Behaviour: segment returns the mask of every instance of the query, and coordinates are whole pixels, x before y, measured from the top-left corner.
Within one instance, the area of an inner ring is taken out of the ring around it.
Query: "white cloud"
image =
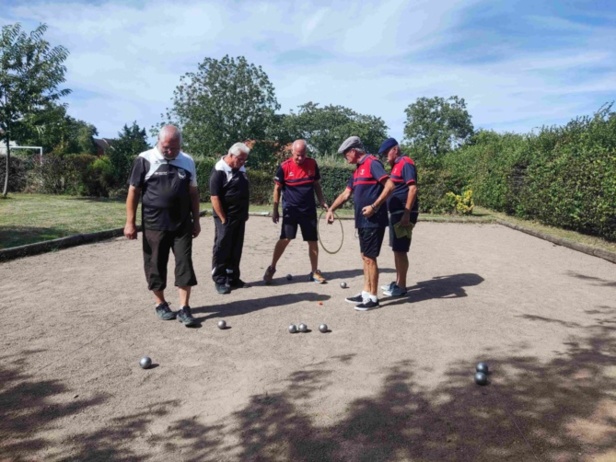
[[[124,124],[134,121],[148,129],[160,120],[182,75],[196,70],[205,57],[242,56],[263,68],[276,88],[276,94],[285,112],[309,101],[347,106],[357,111],[382,117],[395,137],[401,139],[406,107],[420,97],[457,95],[465,98],[476,127],[526,131],[541,125],[562,122],[589,113],[616,96],[616,54],[611,48],[616,28],[596,27],[572,17],[541,16],[533,11],[514,11],[536,32],[544,28],[552,34],[562,34],[564,46],[554,48],[540,40],[530,46],[517,35],[508,35],[495,27],[483,32],[484,17],[475,16],[500,7],[483,0],[371,0],[359,3],[312,1],[287,2],[273,1],[184,1],[177,5],[157,0],[132,4],[114,0],[93,4],[58,0],[52,3],[32,2],[6,6],[0,13],[0,25],[20,21],[28,30],[43,21],[50,27],[45,37],[54,44],[63,44],[70,52],[66,86],[75,92],[68,98],[70,114],[97,126],[102,136],[114,137]]]

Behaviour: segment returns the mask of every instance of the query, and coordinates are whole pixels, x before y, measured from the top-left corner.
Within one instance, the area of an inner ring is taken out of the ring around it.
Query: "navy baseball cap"
[[[387,138],[381,145],[378,151],[378,155],[382,155],[390,149],[399,144],[398,143],[395,138]]]

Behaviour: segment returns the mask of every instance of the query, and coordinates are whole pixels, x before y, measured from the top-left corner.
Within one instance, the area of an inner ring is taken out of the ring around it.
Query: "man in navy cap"
[[[344,141],[337,152],[344,155],[348,163],[358,166],[349,180],[345,189],[335,200],[327,212],[327,220],[330,224],[334,219],[334,211],[350,198],[354,193],[355,217],[355,226],[358,230],[360,249],[363,261],[364,285],[362,292],[352,297],[345,298],[347,302],[355,304],[355,309],[359,311],[365,311],[378,307],[379,303],[377,295],[378,289],[378,267],[377,262],[388,221],[386,208],[381,206],[385,204],[387,197],[394,190],[394,185],[379,159],[375,156],[367,153],[359,137],[351,136]]]
[[[394,192],[387,198],[387,206],[389,213],[389,242],[394,254],[396,273],[396,280],[385,286],[381,286],[384,295],[398,297],[405,296],[407,292],[406,279],[409,265],[408,254],[410,247],[413,228],[417,221],[418,216],[417,175],[414,163],[408,156],[403,155],[397,142],[394,138],[389,138],[381,144],[378,153],[381,158],[385,157],[392,168],[389,179],[395,184]]]

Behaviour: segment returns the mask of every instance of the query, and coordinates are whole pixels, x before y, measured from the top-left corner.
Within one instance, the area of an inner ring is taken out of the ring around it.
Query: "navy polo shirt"
[[[371,228],[384,227],[388,226],[387,208],[383,206],[374,214],[371,217],[367,218],[362,215],[362,208],[373,204],[382,192],[384,187],[381,182],[389,177],[382,164],[376,156],[367,153],[357,165],[356,169],[347,184],[347,188],[353,192],[355,211],[355,224],[356,228]]]

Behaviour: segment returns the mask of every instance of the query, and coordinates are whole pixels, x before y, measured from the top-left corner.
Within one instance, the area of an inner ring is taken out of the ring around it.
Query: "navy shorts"
[[[301,230],[302,236],[304,241],[318,241],[317,228],[317,220],[316,209],[314,213],[303,213],[293,208],[284,208],[283,213],[282,225],[280,239],[295,239],[297,233],[298,225]]]
[[[365,257],[376,258],[379,256],[385,232],[385,227],[379,227],[377,228],[358,228],[358,233],[360,245],[360,251]]]
[[[405,237],[400,238],[396,237],[394,229],[394,225],[402,220],[403,213],[392,213],[389,217],[389,244],[394,252],[409,252],[411,243],[411,238]],[[409,221],[413,226],[416,224],[418,216],[417,213],[411,213]]]

